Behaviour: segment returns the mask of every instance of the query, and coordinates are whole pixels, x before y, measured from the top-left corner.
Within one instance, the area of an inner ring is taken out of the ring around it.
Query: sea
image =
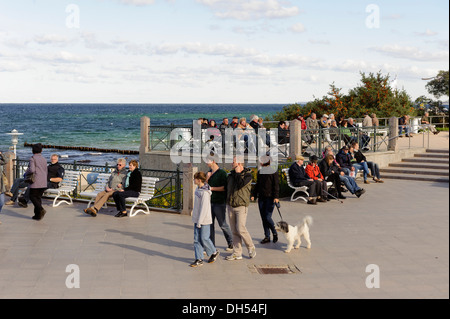
[[[144,116],[150,117],[152,125],[191,125],[192,121],[201,118],[214,119],[219,125],[225,116],[231,120],[232,116],[245,117],[249,120],[251,115],[255,114],[264,118],[282,110],[286,104],[0,104],[0,152],[4,153],[10,151],[11,145],[11,136],[6,134],[14,129],[21,133],[16,152],[19,159],[28,159],[32,156],[31,147],[24,147],[25,143],[31,144],[40,143],[47,145],[78,146],[102,149],[139,150],[140,142],[140,118]],[[43,149],[43,155],[49,160],[52,153],[60,154],[60,163],[81,163],[95,165],[114,164],[118,158],[123,157],[128,160],[139,159],[139,155],[124,155],[117,153],[54,149]]]

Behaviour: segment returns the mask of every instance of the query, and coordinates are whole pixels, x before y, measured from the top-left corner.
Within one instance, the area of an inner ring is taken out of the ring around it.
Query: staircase
[[[406,158],[402,160],[402,162],[389,164],[389,167],[380,169],[381,175],[383,179],[397,179],[436,182],[449,183],[449,150],[440,150],[428,149],[425,153],[415,154],[413,158]]]

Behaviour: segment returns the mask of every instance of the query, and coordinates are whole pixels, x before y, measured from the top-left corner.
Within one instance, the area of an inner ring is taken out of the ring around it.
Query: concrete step
[[[414,157],[423,158],[434,158],[445,159],[449,159],[449,155],[448,154],[432,153],[422,153],[418,154],[414,154]]]
[[[441,153],[449,155],[449,150],[447,149],[427,149],[426,152],[429,153]]]
[[[406,162],[423,163],[445,164],[449,164],[449,160],[448,159],[432,158],[419,157],[416,157],[412,158],[408,158],[402,159],[402,162]]]
[[[393,173],[400,174],[415,175],[419,175],[440,176],[449,176],[449,170],[447,169],[442,170],[442,169],[436,170],[438,169],[432,169],[428,170],[426,169],[408,168],[404,168],[398,167],[396,168],[384,168],[380,169],[381,174],[382,173]]]
[[[449,169],[449,165],[445,163],[446,164],[433,164],[417,162],[418,163],[412,162],[401,162],[399,163],[393,163],[389,164],[389,167],[413,168],[426,169],[447,170]]]
[[[449,183],[449,178],[447,177],[438,176],[434,176],[418,174],[412,175],[414,174],[393,173],[386,173],[381,175],[382,179],[387,179],[408,180],[419,181],[436,182]]]

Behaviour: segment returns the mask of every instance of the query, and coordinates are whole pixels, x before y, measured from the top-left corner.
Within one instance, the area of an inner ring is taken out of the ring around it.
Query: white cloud
[[[42,35],[38,35],[34,36],[33,41],[38,44],[43,45],[51,45],[56,46],[63,47],[75,42],[76,40],[68,37],[55,34],[44,34]]]
[[[298,33],[302,33],[306,31],[306,30],[303,24],[302,23],[298,23],[290,27],[290,30],[293,32]]]
[[[380,47],[372,47],[371,49],[382,54],[392,57],[402,59],[427,62],[434,61],[448,61],[449,57],[449,51],[428,52],[422,51],[418,47],[401,46],[396,44],[394,45],[387,45]]]
[[[33,53],[28,55],[28,57],[34,60],[47,62],[54,63],[76,63],[80,64],[93,62],[94,61],[93,57],[76,55],[72,53],[65,51],[61,51],[54,53]]]
[[[198,0],[196,1],[211,8],[217,17],[226,19],[247,20],[270,19],[274,19],[285,18],[295,16],[300,13],[300,9],[295,6],[283,6],[279,0]]]
[[[429,29],[428,29],[424,32],[414,32],[415,35],[420,36],[428,37],[437,35],[438,33]]]

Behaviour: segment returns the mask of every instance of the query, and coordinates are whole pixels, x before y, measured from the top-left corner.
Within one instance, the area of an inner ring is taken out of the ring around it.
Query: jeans
[[[270,233],[271,231],[274,236],[277,236],[277,231],[276,231],[274,222],[272,218],[273,211],[275,206],[274,199],[275,198],[259,198],[258,200],[258,204],[261,217],[264,231],[264,234],[266,238],[270,238]]]
[[[377,164],[373,162],[367,162],[367,164],[369,168],[371,171],[372,176],[378,179],[382,179],[381,178],[379,167],[378,164]]]
[[[29,183],[23,182],[26,180],[23,178],[17,178],[14,182],[10,190],[13,195],[11,198],[11,201],[15,202],[17,199],[20,188],[24,188],[29,186]],[[29,199],[30,198],[26,198],[27,203]]]
[[[226,204],[216,204],[212,203],[211,205],[212,221],[210,234],[210,238],[213,244],[215,245],[215,219],[217,219],[219,225],[222,230],[223,233],[227,242],[228,246],[232,246],[232,234],[231,229],[226,220]]]
[[[360,189],[353,178],[352,178],[347,175],[340,175],[340,177],[341,181],[345,184],[346,188],[353,194],[355,194],[356,191]]]
[[[113,193],[113,196],[118,212],[122,212],[126,211],[126,206],[125,199],[128,197],[138,197],[139,195],[139,193],[135,191],[129,190],[127,191],[117,191]]]
[[[212,254],[216,252],[216,249],[210,238],[210,229],[211,229],[210,225],[201,225],[201,229],[197,227],[197,223],[194,224],[194,244],[195,260],[203,260],[203,252],[206,251],[207,256],[211,256]]]
[[[0,213],[2,210],[3,205],[4,207],[5,202],[5,198],[3,193],[1,193],[0,196]]]
[[[366,162],[362,162],[360,163],[356,163],[352,165],[355,167],[355,177],[356,175],[358,170],[363,170],[363,177],[365,182],[367,180],[367,176],[370,172],[369,173],[368,163]]]

